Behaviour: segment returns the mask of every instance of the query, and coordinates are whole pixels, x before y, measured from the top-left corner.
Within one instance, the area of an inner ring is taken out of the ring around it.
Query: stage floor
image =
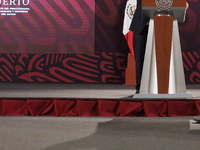
[[[200,141],[200,130],[189,130],[189,120],[194,117],[128,117],[130,118],[124,117],[0,117],[0,130],[1,134],[0,139],[0,149],[3,150],[62,150],[66,149],[71,150],[133,150],[131,149],[140,150],[151,150],[155,149],[164,150],[196,150],[200,149],[199,139]]]
[[[132,98],[135,92],[135,87],[134,85],[130,85],[108,84],[70,84],[50,83],[1,83],[0,86],[0,98],[71,98],[92,99],[134,99]],[[191,84],[193,85],[187,85],[187,92],[191,94],[193,99],[200,99],[200,91],[199,93],[200,85],[195,85]]]

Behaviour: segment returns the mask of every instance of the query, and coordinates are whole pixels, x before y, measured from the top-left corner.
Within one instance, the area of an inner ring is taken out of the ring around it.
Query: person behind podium
[[[134,32],[133,41],[134,52],[136,64],[136,93],[139,93],[140,85],[141,78],[143,65],[145,49],[146,48],[146,44],[148,29],[148,25],[149,19],[144,19],[142,15],[142,2],[141,0],[137,0],[137,5],[135,13],[130,26],[130,30]]]
[[[133,31],[134,33],[133,38],[133,42],[134,52],[136,64],[136,93],[139,93],[141,79],[143,66],[145,50],[146,49],[146,45],[148,30],[149,22],[149,18],[146,18],[142,16],[142,0],[137,0],[137,5],[135,13],[130,26],[130,31]],[[189,5],[186,1],[186,10],[189,6]]]

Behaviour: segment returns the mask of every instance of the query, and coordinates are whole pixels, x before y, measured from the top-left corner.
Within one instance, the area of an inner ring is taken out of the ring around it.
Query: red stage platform
[[[198,98],[198,91],[197,87],[187,89],[194,97],[190,99],[133,99],[132,97],[135,91],[133,86],[98,84],[81,84],[77,85],[73,84],[30,84],[32,83],[24,84],[8,84],[2,83],[0,92],[1,96],[0,103],[0,115],[5,116],[96,116],[129,117],[164,117],[189,116],[200,115],[200,102]]]

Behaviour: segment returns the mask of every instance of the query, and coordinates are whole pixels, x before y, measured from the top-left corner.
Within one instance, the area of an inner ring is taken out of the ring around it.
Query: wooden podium
[[[178,26],[178,22],[182,22],[185,20],[186,6],[186,0],[142,0],[143,16],[150,18],[146,49],[143,70],[141,84],[139,94],[135,94],[132,98],[192,98],[192,94],[186,93],[186,88],[184,74],[179,34]]]

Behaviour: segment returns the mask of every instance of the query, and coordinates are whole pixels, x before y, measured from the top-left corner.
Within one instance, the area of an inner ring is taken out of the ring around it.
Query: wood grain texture
[[[142,7],[157,7],[155,1],[156,0],[142,0]],[[186,7],[186,0],[173,0],[173,4],[172,7]]]
[[[161,94],[166,94],[168,93],[169,83],[169,76],[170,64],[171,48],[172,36],[173,20],[173,16],[155,16],[154,18],[155,36],[156,57],[157,67],[158,85],[158,93]]]

